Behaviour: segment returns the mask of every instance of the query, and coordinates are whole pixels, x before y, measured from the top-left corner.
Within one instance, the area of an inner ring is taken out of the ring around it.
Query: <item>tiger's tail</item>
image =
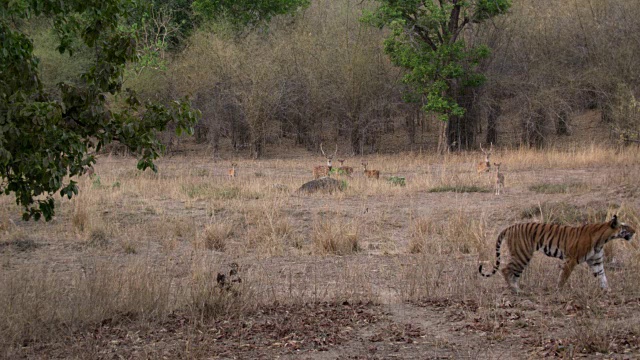
[[[491,272],[487,274],[483,273],[482,268],[483,270],[483,266],[484,265],[480,264],[478,272],[484,277],[489,277],[495,274],[499,268],[500,264],[500,251],[503,239],[505,238],[508,228],[503,231],[502,231],[498,237],[496,244],[496,261]]]

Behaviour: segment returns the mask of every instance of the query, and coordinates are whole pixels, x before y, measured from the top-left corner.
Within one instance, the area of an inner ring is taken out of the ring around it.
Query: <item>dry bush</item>
[[[282,209],[282,199],[275,198],[274,200],[252,206],[245,206],[240,210],[243,214],[241,220],[247,232],[243,236],[243,242],[246,251],[258,251],[258,253],[272,256],[275,255],[283,255],[287,249],[287,245],[292,245],[300,239],[296,239],[296,231],[293,226],[290,219],[288,219]]]
[[[436,232],[435,226],[434,222],[426,218],[420,218],[415,220],[414,220],[410,226],[409,241],[409,253],[415,254],[422,253],[426,251],[428,253],[431,249],[427,248],[427,237],[430,236]]]
[[[484,245],[485,221],[483,216],[477,217],[468,215],[461,210],[451,214],[447,221],[438,221],[428,218],[421,218],[414,220],[410,227],[410,232],[409,253],[415,253],[446,254],[464,254],[477,253]]]
[[[614,338],[621,333],[620,324],[614,325],[613,322],[605,321],[595,321],[591,319],[575,319],[572,323],[570,335],[566,342],[575,346],[575,351],[584,354],[605,354],[610,352],[610,347],[614,342]]]
[[[476,258],[455,257],[455,261],[450,257],[439,256],[431,252],[425,252],[406,259],[399,265],[395,274],[397,278],[395,285],[400,299],[407,300],[413,300],[438,298],[459,299],[463,301],[472,300],[478,303],[491,302],[496,296],[492,289],[481,283],[482,279],[477,276],[478,263]]]
[[[215,150],[219,148],[222,140],[226,138],[235,150],[250,149],[253,156],[263,156],[267,145],[275,145],[287,138],[314,150],[329,130],[337,128],[339,134],[350,140],[346,150],[356,153],[375,150],[377,140],[385,129],[400,94],[400,85],[394,85],[398,73],[383,54],[381,47],[383,32],[354,20],[361,16],[362,10],[369,5],[365,3],[355,4],[350,1],[332,1],[324,0],[313,4],[295,21],[274,19],[268,33],[256,33],[243,37],[241,41],[223,34],[213,35],[205,31],[197,32],[192,38],[187,53],[172,65],[176,89],[181,93],[195,94],[195,105],[203,111],[207,135]],[[199,76],[191,76],[195,70]]]
[[[186,184],[182,185],[182,189],[185,195],[192,199],[200,200],[204,199],[225,200],[237,199],[240,195],[240,189],[236,186],[220,186],[208,183],[198,183],[196,184]]]
[[[221,251],[225,251],[227,245],[227,241],[233,236],[234,232],[234,227],[232,223],[226,222],[217,222],[206,225],[202,235],[204,243],[204,247],[209,250]]]
[[[244,276],[244,271],[241,267],[238,271],[242,282],[238,283],[233,283],[226,287],[222,287],[216,281],[216,277],[219,271],[214,271],[216,265],[211,265],[210,259],[204,258],[196,260],[191,270],[189,281],[185,288],[185,299],[187,308],[196,315],[195,319],[201,321],[207,318],[214,318],[222,315],[227,316],[238,316],[249,313],[255,309],[258,304],[250,282]]]
[[[531,219],[535,221],[565,225],[578,225],[608,221],[614,213],[618,214],[623,209],[617,204],[611,203],[595,202],[580,206],[565,202],[557,202],[549,201],[525,208],[520,214],[521,218],[526,220]],[[633,217],[634,212],[630,209],[626,207],[626,212],[630,211]]]
[[[99,218],[94,214],[91,206],[95,201],[95,193],[86,189],[87,193],[83,193],[81,197],[77,197],[73,202],[73,208],[71,216],[71,222],[76,232],[86,236],[86,245],[99,248],[106,248],[109,244],[113,235],[113,229],[106,225],[103,219]]]
[[[488,258],[494,254],[488,250],[494,248],[494,244],[488,245],[496,239],[487,236],[486,215],[482,214],[478,215],[466,213],[460,209],[450,213],[446,221],[437,221],[428,217],[423,217],[411,220],[409,227],[409,253],[418,254],[409,258],[413,263],[400,267],[398,285],[400,298],[407,300],[417,300],[427,298],[455,298],[474,301],[478,303],[492,302],[496,295],[491,289],[480,285],[481,278],[477,276],[478,262],[478,257],[469,255],[479,254],[480,259]]]
[[[537,193],[550,194],[557,194],[576,193],[585,192],[589,190],[588,186],[584,183],[580,182],[569,182],[567,183],[540,183],[529,186],[529,190]]]
[[[120,245],[124,253],[130,255],[136,254],[138,251],[138,246],[135,241],[136,240],[129,239],[125,239],[120,241]]]
[[[541,204],[532,206],[525,209],[521,212],[521,219],[539,219],[539,222],[561,224],[565,225],[582,223],[586,221],[588,217],[587,213],[583,211],[583,208],[572,204],[564,203],[566,202],[548,203],[546,202]]]
[[[324,216],[314,220],[311,236],[315,249],[319,254],[328,254],[343,255],[352,254],[360,250],[359,226],[355,222],[350,222],[330,216]]]
[[[39,247],[40,245],[32,236],[21,230],[17,230],[10,233],[0,242],[0,250],[5,247],[10,247],[19,252],[32,251]]]
[[[88,206],[86,202],[78,199],[74,202],[74,207],[72,219],[72,223],[75,229],[80,233],[84,233],[89,228],[90,224],[90,216]]]
[[[589,109],[597,109],[603,113],[603,119],[615,126],[623,127],[630,111],[620,111],[636,99],[640,86],[639,78],[628,75],[634,72],[634,54],[640,52],[640,13],[638,7],[627,1],[621,0],[599,3],[587,0],[578,0],[571,2],[552,0],[543,5],[524,2],[514,3],[508,16],[497,19],[497,23],[485,24],[479,28],[476,41],[489,44],[493,49],[492,58],[483,65],[490,80],[481,91],[484,95],[482,106],[504,113],[509,112],[511,120],[499,118],[497,122],[500,144],[522,144],[528,146],[552,145],[562,147],[572,141],[565,135],[574,133],[576,126],[573,122],[574,115]],[[600,144],[603,140],[600,132],[593,138]]]
[[[253,232],[249,235],[260,248],[266,250],[266,253],[273,254],[282,254],[286,245],[293,239],[293,233],[294,231],[291,223],[280,214],[271,214],[267,213],[257,224],[257,225]]]
[[[198,141],[208,141],[215,155],[221,150],[250,151],[253,156],[262,156],[283,143],[300,145],[316,152],[319,142],[338,138],[342,148],[354,154],[432,146],[439,122],[419,111],[419,104],[402,104],[401,70],[391,65],[381,46],[386,33],[355,20],[372,4],[365,2],[324,0],[314,2],[297,18],[274,19],[269,30],[236,36],[223,31],[213,35],[210,28],[200,28],[189,40],[185,53],[171,61],[168,72],[149,70],[127,81],[145,95],[168,99],[181,94],[192,94],[195,106],[204,112],[198,128]],[[589,0],[564,1],[551,0],[543,4],[515,3],[508,15],[474,27],[469,42],[487,44],[492,48],[492,56],[479,67],[489,81],[477,90],[466,120],[485,119],[476,126],[480,141],[511,145],[564,147],[580,141],[567,136],[578,132],[575,116],[589,110],[598,111],[610,127],[630,140],[638,140],[639,129],[633,120],[640,110],[637,104],[640,82],[634,74],[635,54],[640,52],[638,8],[624,0],[610,1],[606,6]],[[409,141],[385,142],[399,126]],[[597,133],[589,140],[602,143],[602,133]],[[417,131],[421,138],[415,143]]]
[[[108,246],[110,242],[110,235],[104,227],[95,227],[91,229],[88,238],[88,245],[94,247],[101,247],[103,248]]]

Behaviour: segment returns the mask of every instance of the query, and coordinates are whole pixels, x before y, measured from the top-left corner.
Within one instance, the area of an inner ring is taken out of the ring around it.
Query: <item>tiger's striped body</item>
[[[607,289],[608,285],[603,265],[604,252],[603,247],[608,241],[618,238],[630,240],[635,233],[635,229],[619,221],[614,214],[612,220],[603,223],[591,224],[576,227],[553,224],[533,223],[515,224],[503,230],[498,237],[496,245],[496,262],[491,273],[483,274],[481,264],[478,271],[486,278],[496,273],[500,265],[500,251],[503,240],[507,243],[511,256],[511,261],[501,271],[509,287],[515,292],[519,291],[517,281],[536,251],[541,250],[548,256],[566,260],[560,280],[559,287],[563,286],[576,265],[583,262],[587,263],[595,276],[599,279],[601,288]]]

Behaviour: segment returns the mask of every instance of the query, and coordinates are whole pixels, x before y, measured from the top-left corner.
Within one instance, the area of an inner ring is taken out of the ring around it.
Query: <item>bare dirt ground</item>
[[[132,159],[101,158],[97,166],[99,179],[83,179],[81,197],[60,203],[57,218],[50,224],[19,221],[19,210],[4,199],[1,247],[3,318],[3,356],[10,358],[154,359],[167,358],[275,359],[409,359],[640,358],[640,275],[640,258],[636,244],[618,244],[610,250],[606,269],[613,291],[603,294],[584,265],[577,268],[564,291],[555,290],[561,262],[537,254],[522,280],[523,294],[515,295],[506,290],[501,276],[485,279],[476,275],[479,261],[493,261],[495,236],[502,228],[515,222],[546,220],[577,224],[619,213],[624,220],[637,227],[639,198],[635,179],[640,172],[640,163],[633,152],[611,162],[607,152],[588,155],[517,154],[499,153],[508,180],[504,195],[492,194],[492,173],[479,175],[474,170],[475,155],[465,158],[379,157],[368,161],[385,173],[406,177],[407,187],[394,186],[383,179],[375,183],[359,175],[346,179],[350,186],[343,193],[303,195],[293,191],[310,178],[310,158],[240,162],[237,179],[226,179],[224,164],[211,165],[207,159],[179,157],[161,160],[159,175],[137,175]],[[226,272],[231,261],[239,264],[242,283],[220,293],[216,283],[216,273]],[[356,241],[357,250],[337,252],[320,248],[327,237],[337,241]],[[477,186],[490,192],[440,192],[433,189],[452,184],[458,186]],[[10,313],[30,321],[21,325]]]

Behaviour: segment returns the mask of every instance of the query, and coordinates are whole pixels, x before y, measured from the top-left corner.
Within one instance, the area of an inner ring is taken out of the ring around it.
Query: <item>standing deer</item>
[[[491,164],[490,161],[490,157],[492,150],[492,143],[491,143],[489,151],[485,151],[482,147],[482,144],[480,144],[481,151],[483,152],[485,156],[485,160],[477,164],[477,173],[488,172],[490,171]]]
[[[380,171],[378,170],[367,170],[367,168],[368,162],[364,162],[363,160],[362,164],[364,168],[364,173],[368,178],[372,178],[379,179],[380,173]]]
[[[327,161],[327,165],[319,166],[314,167],[313,172],[314,178],[317,179],[324,176],[329,176],[330,173],[332,169],[332,161],[333,157],[337,154],[338,147],[336,143],[336,149],[333,155],[326,155],[322,147],[322,143],[321,142],[320,147],[322,153],[325,157]]]
[[[231,178],[235,178],[237,173],[237,163],[231,163],[231,167],[232,168],[228,169],[228,176]]]
[[[501,188],[503,191],[504,187],[504,174],[500,173],[500,169],[501,163],[494,163],[494,167],[496,168],[495,189],[495,194],[500,196],[500,192]]]
[[[93,178],[94,174],[95,174],[95,170],[93,166],[91,165],[85,167],[85,172],[88,176],[89,178]]]
[[[340,163],[340,167],[338,168],[339,172],[339,173],[343,173],[349,176],[353,173],[353,169],[352,167],[344,166],[343,164],[345,160],[343,159],[338,159],[338,160]]]

